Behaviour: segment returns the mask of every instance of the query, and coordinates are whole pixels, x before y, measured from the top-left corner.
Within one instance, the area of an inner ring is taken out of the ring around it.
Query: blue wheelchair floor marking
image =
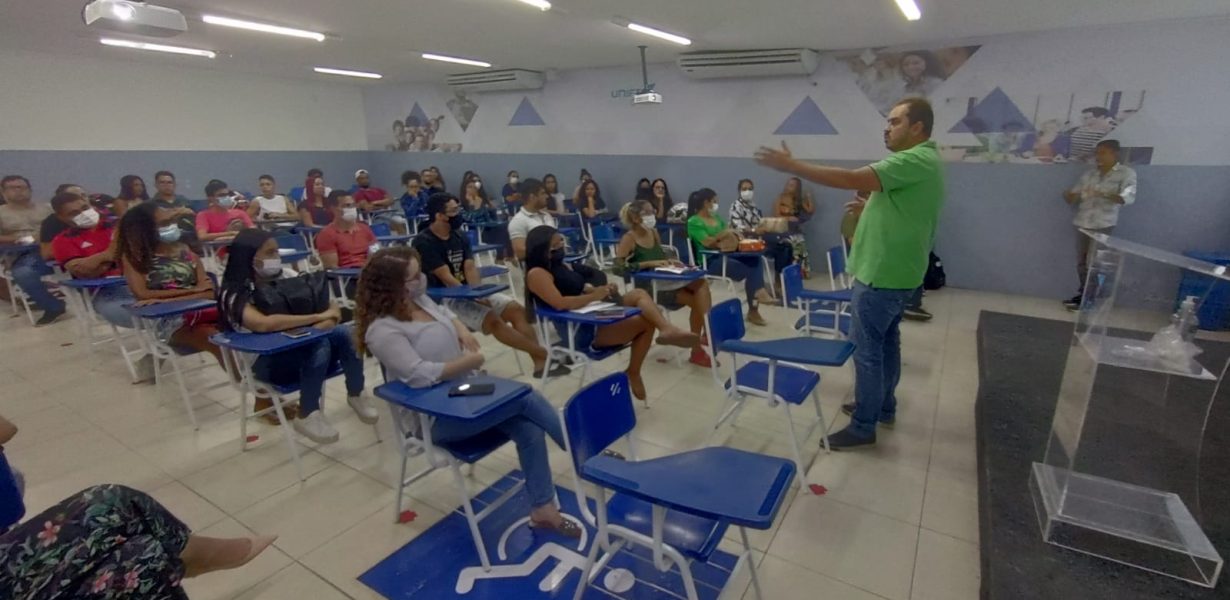
[[[581,578],[581,571],[595,532],[581,517],[573,491],[556,486],[563,513],[574,517],[586,528],[585,547],[578,548],[579,542],[553,533],[533,533],[524,522],[530,511],[524,489],[479,523],[493,568],[493,574],[484,574],[461,507],[358,577],[361,582],[391,600],[462,597],[483,600],[502,600],[532,598],[571,598]],[[644,547],[627,545],[599,572],[582,598],[589,600],[662,600],[687,598],[677,567],[663,574],[653,566],[652,552]],[[708,563],[692,563],[692,571],[701,600],[716,600],[738,559],[733,554],[715,550]],[[475,497],[474,506],[476,513],[522,479],[520,471],[513,471]],[[523,576],[498,576],[502,566],[507,570],[522,565],[533,572]],[[564,577],[555,590],[549,590],[549,578],[554,571]],[[512,525],[518,525],[505,539],[505,559],[500,558],[500,539]],[[625,592],[619,582],[628,571],[636,579]],[[617,591],[606,589],[607,580],[614,584]],[[457,589],[473,585],[463,594]],[[473,566],[463,581],[463,571]],[[542,562],[533,567],[531,558]]]

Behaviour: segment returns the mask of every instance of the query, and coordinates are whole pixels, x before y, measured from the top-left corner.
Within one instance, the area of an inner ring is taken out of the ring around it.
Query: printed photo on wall
[[[394,121],[392,127],[393,141],[385,146],[386,151],[417,152],[462,152],[462,143],[456,143],[436,142],[436,136],[441,122],[446,118],[442,115],[429,119],[418,103],[415,103],[411,111],[404,120],[398,119]]]
[[[1136,146],[1140,141],[1133,134],[1124,139],[1119,135],[1111,135],[1130,118],[1140,112],[1144,105],[1145,90],[1076,93],[1033,96],[1022,109],[998,87],[982,98],[968,98],[967,115],[951,129],[950,133],[971,133],[981,143],[977,146],[946,148],[944,153],[947,159],[969,162],[1010,162],[1047,164],[1073,162],[1092,163],[1095,145],[1104,138],[1113,137],[1124,143],[1124,162],[1139,164],[1151,162],[1152,146]]]
[[[866,49],[857,54],[838,56],[838,60],[848,65],[856,77],[858,86],[882,114],[886,115],[895,103],[905,97],[929,97],[936,88],[955,73],[981,46],[973,45],[902,51],[889,51]]]
[[[462,91],[454,91],[454,97],[446,102],[448,109],[457,121],[463,132],[467,130],[473,118],[479,107],[478,103],[474,100],[470,98]]]

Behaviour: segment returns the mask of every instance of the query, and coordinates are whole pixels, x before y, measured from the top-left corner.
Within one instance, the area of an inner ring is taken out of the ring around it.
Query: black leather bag
[[[330,303],[330,297],[327,278],[323,272],[301,274],[295,277],[278,279],[258,285],[253,292],[252,302],[259,311],[265,314],[311,315],[328,310]]]

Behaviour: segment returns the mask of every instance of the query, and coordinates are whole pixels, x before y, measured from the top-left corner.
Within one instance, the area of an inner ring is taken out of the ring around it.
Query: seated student
[[[122,176],[120,182],[120,192],[114,199],[110,212],[111,216],[119,218],[131,207],[149,200],[146,186],[142,178],[133,174]]]
[[[423,214],[427,200],[430,194],[423,185],[419,173],[413,170],[408,170],[402,173],[401,180],[405,191],[398,201],[408,222],[412,222]]]
[[[446,184],[438,168],[433,165],[421,171],[423,188],[430,193],[442,192],[447,191]]]
[[[363,267],[369,255],[379,248],[378,241],[374,233],[368,225],[358,221],[358,209],[356,201],[349,193],[336,189],[326,200],[326,205],[333,213],[333,221],[315,236],[315,244],[323,266],[327,269]]]
[[[206,184],[205,191],[207,197],[208,207],[196,215],[196,229],[198,238],[203,241],[228,240],[233,239],[240,230],[254,227],[251,219],[245,211],[236,207],[237,199],[231,192],[227,183],[220,180],[215,179]]]
[[[501,195],[506,206],[518,208],[523,199],[518,191],[518,187],[520,180],[518,172],[514,170],[508,172],[506,184],[502,188]]]
[[[162,170],[155,173],[155,183],[157,192],[151,200],[159,207],[172,212],[177,225],[182,231],[180,241],[198,254],[202,251],[197,237],[196,224],[196,214],[190,205],[190,201],[184,196],[177,194],[177,182],[174,174],[169,171]]]
[[[809,275],[810,269],[806,238],[802,232],[803,225],[815,214],[815,205],[810,194],[804,190],[801,179],[797,177],[791,177],[787,181],[775,204],[775,215],[788,220],[789,225],[788,230],[790,234],[787,239],[793,245],[795,261],[799,263],[804,273]]]
[[[328,335],[310,344],[272,355],[261,356],[252,364],[253,373],[262,381],[277,384],[297,383],[300,389],[298,417],[291,422],[295,431],[320,444],[334,443],[339,439],[339,433],[325,418],[321,405],[326,376],[333,364],[340,363],[344,372],[348,403],[362,422],[370,424],[377,422],[378,414],[372,400],[363,394],[364,384],[363,360],[357,355],[352,342],[353,332],[349,325],[341,325],[342,313],[333,303],[323,312],[309,315],[267,314],[261,312],[252,300],[256,289],[276,279],[296,276],[295,272],[283,266],[273,234],[259,229],[248,229],[239,233],[230,247],[230,256],[221,284],[218,305],[222,329],[243,332],[275,332],[307,327],[329,331]]]
[[[137,306],[170,301],[201,299],[214,299],[214,288],[201,261],[187,246],[180,242],[181,234],[174,211],[161,208],[156,203],[144,203],[128,210],[120,222],[117,243],[123,273]],[[208,339],[217,332],[217,310],[207,309],[160,321],[155,334],[162,340],[172,345],[211,353],[220,365],[224,365],[221,350]]]
[[[300,222],[295,206],[286,196],[276,193],[276,182],[272,176],[265,174],[258,177],[258,185],[261,193],[252,200],[247,210],[249,217],[259,223],[274,223],[291,225]]]
[[[303,200],[299,206],[299,213],[302,223],[307,226],[316,226],[323,227],[331,223],[333,219],[333,211],[326,206],[325,201],[330,193],[324,183],[323,177],[308,178],[305,183]]]
[[[667,184],[664,179],[659,178],[654,180],[651,185],[649,197],[647,199],[652,203],[657,220],[665,222],[667,213],[673,205],[674,201],[671,197]]]
[[[652,182],[647,178],[641,178],[637,184],[637,189],[634,198],[636,200],[651,200],[653,191],[652,190]]]
[[[404,247],[391,247],[376,253],[362,272],[356,302],[356,329],[360,352],[371,352],[387,370],[387,376],[417,388],[465,378],[483,365],[484,359],[476,339],[448,308],[437,304],[426,295],[427,283],[415,249]],[[432,426],[431,437],[436,444],[460,441],[496,428],[515,442],[531,506],[530,527],[554,531],[571,538],[579,538],[582,532],[574,522],[564,519],[554,502],[555,495],[544,432],[562,449],[564,440],[560,418],[553,407],[535,390],[477,420],[438,418]]]
[[[419,255],[430,287],[454,287],[464,285],[479,286],[481,279],[469,243],[459,229],[461,223],[460,208],[457,198],[447,193],[436,193],[428,200],[427,209],[431,224],[414,238],[412,245]],[[480,300],[448,299],[444,304],[469,329],[491,335],[505,345],[529,354],[533,362],[534,377],[541,377],[548,353],[539,343],[523,307],[509,294],[497,293]],[[565,374],[562,368],[549,373],[553,376]]]
[[[646,292],[638,289],[619,297],[616,286],[591,286],[564,261],[565,253],[564,237],[550,226],[541,226],[531,230],[527,239],[526,270],[526,304],[532,308],[543,307],[561,311],[578,309],[597,301],[615,300],[624,306],[638,308],[642,312],[638,316],[598,327],[588,326],[580,328],[574,341],[576,348],[591,347],[597,349],[631,344],[631,357],[627,370],[632,393],[637,399],[645,400],[647,396],[641,376],[642,367],[650,346],[655,328],[662,333],[657,340],[659,344],[690,348],[696,346],[700,339],[699,335],[684,330],[669,322]],[[560,336],[566,339],[568,330],[565,324],[556,322],[555,325]]]
[[[667,255],[657,230],[653,204],[647,200],[636,200],[621,208],[620,219],[627,231],[621,238],[615,252],[617,269],[622,269],[630,275],[642,270],[649,270],[664,266],[684,267],[684,263]],[[656,300],[663,305],[680,305],[690,307],[689,322],[691,331],[699,335],[703,332],[707,313],[711,307],[711,295],[707,280],[700,279],[690,282],[658,281],[657,286],[659,296]],[[702,335],[700,343],[692,348],[690,362],[705,367],[711,366],[710,358],[704,348],[708,344]],[[646,291],[653,289],[649,282],[633,278],[637,287]]]
[[[383,188],[371,185],[369,171],[360,168],[355,174],[355,185],[350,191],[357,203],[360,210],[364,213],[386,209],[394,205],[394,201]],[[374,218],[374,222],[388,224],[394,232],[404,235],[406,231],[406,220],[400,216],[393,214],[383,214]]]
[[[563,215],[572,214],[567,211],[565,204],[566,195],[559,191],[557,178],[554,174],[548,173],[541,179],[548,195],[547,211],[553,215]]]
[[[494,222],[497,220],[494,208],[483,191],[481,180],[471,174],[463,183],[463,195],[460,200],[462,217],[466,223],[473,225],[480,223]]]
[[[40,225],[52,212],[49,205],[33,202],[29,180],[19,175],[9,175],[0,180],[0,190],[6,203],[0,206],[0,245],[21,244],[33,244]],[[14,282],[44,311],[36,326],[48,325],[66,316],[66,307],[64,302],[53,295],[42,278],[53,273],[36,247],[18,255],[0,257],[8,264]]]
[[[72,223],[67,223],[56,215],[54,211],[40,222],[38,239],[41,257],[47,261],[54,260],[54,252],[52,246],[52,242],[56,236],[72,227]],[[81,186],[71,183],[63,183],[56,187],[53,198],[67,192],[89,200],[90,196]]]
[[[574,204],[579,211],[583,214],[586,219],[601,219],[608,214],[606,204],[601,195],[600,189],[595,181],[591,179],[582,182],[578,190],[578,194],[574,200]]]
[[[120,266],[114,225],[102,221],[99,212],[92,207],[84,197],[72,192],[63,192],[52,198],[53,215],[68,227],[52,239],[51,244],[55,261],[75,279],[93,279],[120,275]],[[125,285],[98,289],[93,298],[93,308],[105,321],[120,327],[133,328],[132,316],[125,307],[137,301]]]
[[[532,178],[519,183],[519,192],[524,201],[523,205],[510,221],[507,230],[514,256],[520,261],[525,261],[525,241],[530,231],[538,226],[545,225],[555,228],[557,224],[555,216],[546,208],[549,198],[545,184]],[[606,274],[600,270],[582,263],[576,263],[572,265],[573,270],[582,275],[586,283],[596,286],[603,286],[607,284]]]
[[[730,227],[742,236],[758,237],[766,243],[765,251],[772,261],[776,272],[779,276],[784,269],[795,261],[795,252],[793,246],[786,236],[776,232],[767,231],[762,211],[754,204],[754,184],[751,179],[740,179],[736,200],[732,203],[730,213]]]
[[[312,168],[307,171],[305,184],[300,196],[293,199],[302,205],[303,201],[308,199],[313,187],[313,182],[319,179],[321,183],[321,191],[316,195],[321,199],[326,197],[334,190],[330,187],[324,185],[324,181],[323,171],[319,168]]]
[[[708,188],[703,188],[692,193],[689,198],[689,218],[687,222],[688,236],[694,247],[697,263],[702,262],[702,250],[732,251],[738,248],[739,235],[729,228],[718,212],[718,201],[716,192]],[[707,262],[707,271],[713,275],[722,275],[724,261],[726,277],[735,281],[744,281],[746,297],[749,308],[746,319],[756,325],[765,326],[767,322],[757,309],[760,302],[773,303],[773,299],[766,289],[760,257],[721,258],[712,256]]]

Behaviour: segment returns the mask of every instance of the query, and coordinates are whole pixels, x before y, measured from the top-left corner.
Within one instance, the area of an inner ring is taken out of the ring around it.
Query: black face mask
[[[449,217],[448,221],[451,228],[455,230],[459,230],[465,223],[464,218],[459,214]]]
[[[566,256],[566,250],[562,248],[552,249],[549,254],[549,258],[553,266],[558,266],[563,264]]]

